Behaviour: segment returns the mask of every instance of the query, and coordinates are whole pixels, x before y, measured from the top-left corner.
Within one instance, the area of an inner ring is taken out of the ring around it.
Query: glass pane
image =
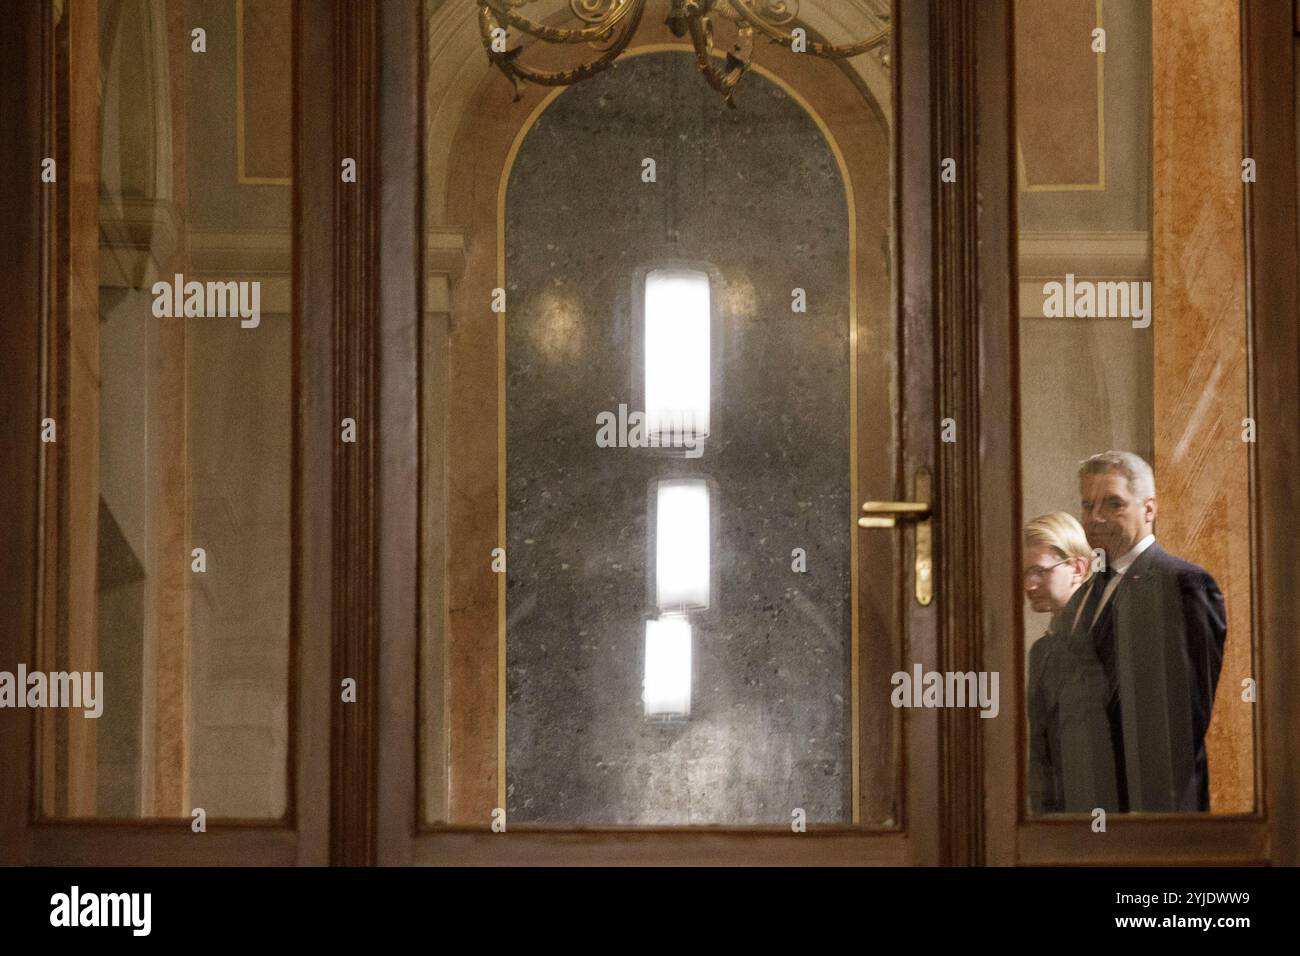
[[[896,465],[889,46],[836,63],[772,46],[737,87],[733,110],[704,79],[689,45],[648,12],[616,67],[566,87],[512,86],[489,63],[474,22],[453,4],[427,4],[431,48],[426,340],[425,621],[422,761],[426,822],[474,826],[509,825],[888,825],[896,821],[896,723],[880,662],[896,660],[894,538],[860,536],[855,527],[861,487],[892,489]],[[838,18],[839,4],[802,3],[799,16],[831,43],[864,37],[890,24],[884,0]],[[580,52],[531,42],[512,25],[507,44],[538,69],[571,65]],[[734,23],[714,16],[719,51],[737,41]]]
[[[1249,403],[1242,215],[1239,6],[1228,2],[1207,2],[1189,19],[1182,4],[1141,0],[1020,0],[1015,5],[1019,189],[1020,369],[1024,539],[1022,568],[1026,605],[1029,809],[1035,813],[1250,811],[1255,806],[1249,538],[1249,443],[1255,439]]]
[[[42,728],[41,810],[48,816],[150,817],[277,818],[285,814],[287,796],[292,344],[290,309],[290,0],[156,2],[141,0],[53,4],[69,67],[68,100],[59,107],[67,136],[66,209],[71,253],[65,349],[59,362],[64,401],[51,480],[60,488],[66,533],[57,580],[62,605],[42,648],[43,670],[89,674],[98,713],[48,709]]]

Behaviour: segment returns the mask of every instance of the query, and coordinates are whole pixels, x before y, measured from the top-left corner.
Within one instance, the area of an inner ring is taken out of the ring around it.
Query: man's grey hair
[[[1126,477],[1129,489],[1140,502],[1155,495],[1155,484],[1152,468],[1145,460],[1136,454],[1128,451],[1109,450],[1092,456],[1081,463],[1078,476],[1081,481],[1086,475],[1118,472]]]

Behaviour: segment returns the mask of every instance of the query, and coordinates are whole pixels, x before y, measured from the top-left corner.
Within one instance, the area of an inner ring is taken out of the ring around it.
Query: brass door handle
[[[865,516],[858,519],[859,528],[884,528],[895,527],[898,521],[912,520],[916,521],[928,519],[931,514],[931,507],[927,502],[897,501],[869,501],[862,504],[861,509]]]
[[[862,528],[894,528],[904,521],[916,524],[915,547],[915,595],[919,605],[928,606],[933,600],[933,573],[931,520],[933,513],[931,503],[931,477],[927,468],[921,466],[915,475],[914,486],[915,501],[868,501],[861,505],[863,516],[858,518],[858,526]]]

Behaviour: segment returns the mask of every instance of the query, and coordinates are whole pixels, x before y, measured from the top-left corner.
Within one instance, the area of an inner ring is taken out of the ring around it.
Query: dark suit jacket
[[[1082,619],[1067,639],[1079,659],[1086,659],[1089,645],[1102,674],[1101,691],[1114,766],[1115,808],[1121,811],[1209,811],[1208,769],[1204,742],[1221,668],[1226,634],[1226,618],[1223,595],[1208,571],[1169,554],[1155,542],[1130,566],[1090,630]],[[1089,588],[1081,586],[1059,617],[1069,627]]]
[[[1030,805],[1035,813],[1089,813],[1095,808],[1116,809],[1118,804],[1114,755],[1105,704],[1107,696],[1105,675],[1087,634],[1074,638],[1063,627],[1074,619],[1069,607],[1058,616],[1057,628],[1044,635],[1030,648],[1028,701],[1030,733],[1029,758]]]

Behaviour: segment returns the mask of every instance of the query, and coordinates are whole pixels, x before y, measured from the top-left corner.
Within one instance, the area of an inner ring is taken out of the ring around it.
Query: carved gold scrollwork
[[[606,70],[630,43],[644,15],[646,0],[567,0],[570,11],[584,26],[572,28],[555,27],[529,19],[517,11],[534,0],[480,0],[479,29],[490,60],[516,85],[516,100],[523,81],[545,86],[566,86]],[[885,43],[890,33],[888,27],[856,43],[836,45],[809,38],[799,19],[799,0],[672,0],[667,25],[677,37],[689,36],[701,74],[712,88],[721,93],[728,105],[734,107],[735,89],[752,64],[754,36],[758,33],[789,48],[795,47],[796,29],[804,29],[803,51],[829,60],[855,56]],[[521,45],[494,50],[493,33],[508,27],[548,42],[570,44],[587,43],[599,52],[599,56],[570,70],[542,71],[520,63]],[[719,58],[714,43],[714,13],[736,25],[736,44]]]
[[[562,43],[584,43],[606,39],[614,29],[635,13],[638,22],[646,0],[570,0],[570,7],[577,16],[589,25],[581,28],[571,29],[553,27],[517,14],[514,9],[533,0],[480,0],[481,14],[490,11],[497,20],[540,39]]]
[[[749,5],[755,15],[761,17],[767,22],[775,26],[798,25],[799,0],[750,0]],[[726,8],[733,19],[740,15],[734,11],[732,0],[721,0],[719,10]]]
[[[500,0],[481,0],[479,22],[481,38],[490,60],[514,83],[518,100],[520,84],[524,81],[544,86],[567,86],[607,69],[628,45],[635,34],[644,10],[645,0],[615,0],[604,19],[597,25],[578,30],[561,30],[537,24],[502,8]],[[493,49],[493,32],[503,27],[503,21],[539,38],[568,43],[602,41],[613,37],[613,43],[597,58],[572,69],[555,71],[540,71],[517,62],[523,47],[515,46],[501,53]]]
[[[794,40],[793,30],[797,23],[798,0],[727,0],[730,6],[740,20],[748,23],[774,41],[788,47],[792,47]],[[886,28],[862,40],[851,44],[841,45],[829,44],[808,38],[806,42],[807,52],[820,57],[831,59],[843,59],[864,53],[887,41],[890,29]]]
[[[602,23],[609,17],[614,8],[626,5],[626,0],[569,0],[569,6],[575,16],[587,23],[592,24]]]
[[[753,29],[744,24],[738,24],[738,36],[739,42],[734,50],[727,53],[724,59],[724,69],[719,69],[714,63],[713,29],[711,20],[707,16],[690,18],[688,26],[696,56],[698,68],[710,86],[722,94],[728,106],[735,108],[734,96],[735,88],[752,63],[753,45]]]

